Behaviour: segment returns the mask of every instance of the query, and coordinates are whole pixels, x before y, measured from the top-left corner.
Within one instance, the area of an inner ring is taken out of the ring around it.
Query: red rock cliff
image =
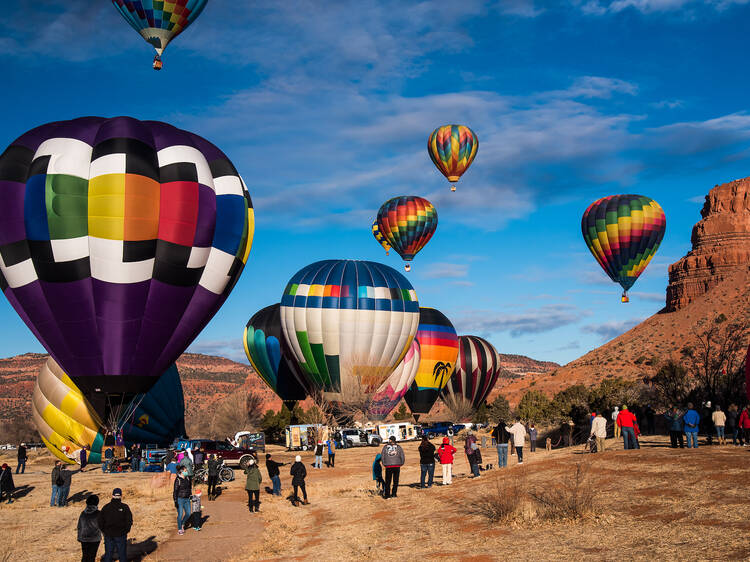
[[[702,219],[694,226],[691,239],[692,249],[687,255],[669,267],[669,284],[666,297],[667,311],[672,312],[678,310],[707,292],[722,280],[738,271],[750,271],[750,177],[714,187],[707,196],[701,213]]]

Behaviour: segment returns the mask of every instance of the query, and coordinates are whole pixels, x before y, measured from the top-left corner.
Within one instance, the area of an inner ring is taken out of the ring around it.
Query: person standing
[[[307,474],[305,465],[301,461],[301,456],[297,455],[290,469],[290,475],[292,476],[293,496],[292,504],[297,507],[300,501],[298,493],[298,490],[302,490],[303,498],[302,504],[309,505],[305,483],[305,478]]]
[[[217,496],[216,491],[222,462],[218,460],[216,454],[211,454],[207,462],[207,476],[208,498],[209,502],[215,500]]]
[[[134,472],[138,471],[140,458],[141,454],[141,449],[139,444],[134,444],[131,448],[131,471]]]
[[[314,461],[314,468],[321,469],[322,467],[323,443],[320,441],[318,441],[315,447],[314,456],[315,456]]]
[[[435,460],[435,447],[429,440],[427,435],[423,434],[421,442],[418,449],[420,458],[420,487],[421,489],[432,487],[434,478]],[[424,484],[427,477],[427,485]]]
[[[246,484],[245,488],[248,496],[248,507],[250,512],[259,512],[260,501],[259,496],[260,487],[262,480],[262,475],[254,459],[250,459],[247,467],[244,471],[246,475]]]
[[[335,465],[335,457],[336,447],[334,439],[330,438],[327,441],[328,463],[328,468],[333,468]]]
[[[474,477],[480,477],[479,466],[475,457],[475,446],[477,441],[471,430],[467,430],[467,435],[465,441],[465,454],[470,467],[471,472]]]
[[[72,481],[73,471],[68,470],[66,465],[61,465],[59,472],[59,479],[61,482],[58,500],[58,507],[66,507]]]
[[[452,482],[452,468],[454,460],[454,454],[456,453],[457,449],[451,445],[448,437],[444,437],[441,445],[438,449],[438,456],[442,469],[442,485],[450,485]],[[507,450],[507,441],[506,443],[506,452]]]
[[[530,452],[535,452],[536,448],[536,444],[538,433],[534,423],[531,423],[528,430],[530,446]]]
[[[667,421],[670,439],[671,448],[676,448],[679,441],[679,448],[684,448],[683,433],[683,428],[682,413],[681,415],[673,405],[664,416]]]
[[[493,439],[495,439],[496,443],[498,458],[498,468],[502,468],[507,466],[508,452],[508,443],[510,439],[510,435],[506,429],[506,426],[504,420],[499,420],[497,425],[492,434]]]
[[[105,449],[104,456],[104,461],[102,464],[102,471],[103,473],[108,471],[111,463],[114,457],[114,449],[110,446]]]
[[[396,436],[391,436],[388,443],[384,446],[381,452],[382,462],[385,469],[385,481],[384,498],[388,499],[392,497],[396,499],[400,473],[400,469],[405,462],[405,455],[401,446],[396,443]]]
[[[727,410],[726,415],[725,430],[727,434],[731,433],[732,437],[732,441],[733,445],[737,446],[738,428],[738,410],[736,404],[730,404]]]
[[[189,448],[187,451],[179,462],[178,465],[178,470],[183,469],[187,478],[192,480],[194,473],[194,463],[192,457],[192,453]]]
[[[716,432],[717,438],[719,445],[726,445],[725,436],[725,431],[726,415],[722,411],[720,405],[717,404],[711,418],[715,428]]]
[[[614,409],[611,415],[611,419],[614,425],[614,435],[615,439],[619,438],[621,434],[621,428],[617,423],[617,419],[619,415],[619,407],[614,405]]]
[[[205,452],[204,452],[202,447],[200,447],[193,453],[194,459],[193,458],[195,467],[199,467],[204,463],[205,459]]]
[[[647,427],[646,428],[649,435],[655,435],[655,411],[649,403],[645,410],[645,414]]]
[[[687,448],[698,448],[698,436],[700,421],[700,416],[694,408],[692,403],[688,403],[686,408],[688,408],[683,417],[684,430],[687,442]]]
[[[88,463],[88,458],[87,447],[84,445],[81,449],[79,453],[80,472],[83,472]]]
[[[635,426],[637,422],[636,416],[631,412],[628,409],[627,405],[623,405],[622,409],[618,414],[615,425],[620,428],[623,439],[624,450],[635,449]]]
[[[750,442],[750,404],[748,404],[741,412],[738,425],[741,433],[740,441],[743,446],[747,446],[748,442]]]
[[[607,423],[605,418],[599,412],[594,419],[591,426],[590,435],[594,437],[596,442],[597,452],[601,453],[605,452],[607,431],[606,428]]]
[[[13,496],[15,489],[12,470],[7,463],[3,463],[0,469],[0,501],[2,501],[3,496],[7,494],[7,503],[9,504],[13,503]]]
[[[26,444],[22,442],[19,446],[17,452],[17,465],[15,473],[18,474],[20,469],[21,474],[25,473],[25,468],[27,460],[27,450],[25,445]]]
[[[274,496],[281,496],[281,483],[279,467],[283,466],[287,463],[280,463],[271,459],[271,455],[269,452],[266,456],[266,466],[268,475],[272,483]]]
[[[177,512],[178,534],[183,535],[185,531],[185,526],[191,514],[190,498],[192,494],[192,486],[190,477],[187,474],[187,468],[181,467],[178,471],[178,476],[175,478],[173,488],[173,500]]]
[[[114,558],[116,552],[120,562],[127,562],[127,535],[130,531],[133,521],[132,513],[128,505],[122,502],[122,492],[121,488],[115,488],[112,493],[112,500],[102,508],[97,519],[99,527],[104,538],[105,549],[103,562],[111,562]]]
[[[63,482],[59,474],[61,465],[61,461],[55,460],[53,469],[51,473],[51,492],[50,507],[54,507],[58,505],[59,501],[60,488]]]
[[[77,539],[81,544],[82,555],[81,562],[96,562],[96,556],[101,540],[101,533],[98,522],[99,511],[98,507],[99,501],[98,495],[90,495],[86,500],[86,506],[79,516],[77,527]]]
[[[516,454],[517,454],[518,464],[523,464],[523,448],[525,444],[526,429],[522,423],[520,417],[516,417],[516,421],[511,427],[506,427],[506,429],[512,436]]]

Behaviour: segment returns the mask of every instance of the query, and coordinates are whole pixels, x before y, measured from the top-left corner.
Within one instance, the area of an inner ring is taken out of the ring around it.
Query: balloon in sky
[[[377,390],[373,396],[367,412],[369,419],[377,421],[383,421],[403,397],[415,378],[421,358],[420,346],[416,338],[412,343],[404,358],[389,377]]]
[[[245,327],[243,341],[246,354],[255,371],[260,377],[287,405],[288,409],[292,411],[297,401],[304,400],[309,392],[308,386],[304,375],[300,370],[283,336],[281,327],[280,304],[275,304],[264,308],[253,315]]]
[[[377,222],[378,229],[388,244],[407,262],[411,261],[414,257],[429,241],[437,228],[438,218],[436,208],[427,200],[417,196],[399,196],[385,202],[378,211]],[[405,266],[406,271],[411,270],[408,262]]]
[[[209,0],[111,0],[126,21],[136,31],[155,49],[156,53],[153,64],[154,69],[158,70],[162,68],[161,56],[168,43],[188,27],[200,14]]]
[[[428,152],[431,159],[440,172],[451,182],[451,191],[457,190],[455,184],[471,164],[476,156],[479,144],[476,134],[468,127],[461,125],[445,125],[434,130],[428,140]]]
[[[377,220],[375,220],[372,225],[372,231],[373,235],[378,242],[383,247],[386,252],[386,255],[389,255],[389,251],[391,248],[390,244],[385,240],[384,236],[380,232]]]
[[[280,312],[283,333],[293,354],[306,377],[319,389],[323,391],[326,399],[344,404],[361,404],[370,397],[393,371],[406,354],[414,338],[419,321],[419,308],[416,292],[404,276],[390,267],[374,262],[350,260],[325,260],[308,265],[292,276],[282,295]]]
[[[53,359],[49,358],[42,367],[37,377],[32,397],[32,418],[43,441],[54,455],[68,463],[79,460],[77,453],[84,446],[89,446],[88,459],[90,463],[100,463],[104,441],[105,425],[83,393]],[[136,443],[167,445],[175,438],[185,435],[184,418],[184,397],[178,371],[174,363],[144,397],[140,397],[133,403],[126,405],[127,418],[120,424],[126,444]]]
[[[592,203],[583,214],[581,226],[584,239],[590,251],[610,278],[621,285],[623,289],[622,302],[628,302],[627,292],[632,286],[654,256],[664,236],[666,225],[665,215],[659,204],[652,199],[644,196],[628,194],[604,197]]]
[[[441,391],[441,399],[449,406],[464,404],[468,405],[475,410],[483,404],[496,383],[500,370],[498,359],[498,354],[494,346],[482,338],[475,336],[459,336],[458,341],[458,353],[454,371],[448,383]]]
[[[223,304],[243,270],[253,239],[254,213],[247,189],[231,162],[217,147],[198,136],[163,123],[122,117],[110,118],[89,117],[39,126],[16,139],[0,157],[0,288],[31,331],[105,418],[109,395],[123,403],[123,397],[146,392],[195,338]]]
[[[421,358],[417,373],[414,381],[404,396],[405,400],[416,420],[418,420],[419,415],[428,413],[437,399],[440,392],[448,382],[455,365],[458,351],[458,339],[455,329],[449,319],[436,309],[420,307],[420,314],[419,325],[416,338],[420,345]]]

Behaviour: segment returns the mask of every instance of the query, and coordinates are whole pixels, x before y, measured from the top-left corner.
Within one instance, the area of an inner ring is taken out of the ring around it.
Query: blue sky
[[[397,255],[386,257],[370,233],[370,223],[382,201],[401,194],[425,196],[436,205],[440,221],[435,237],[415,259],[410,277],[423,306],[437,307],[451,318],[459,332],[487,336],[499,351],[566,363],[663,308],[668,266],[690,249],[690,229],[698,219],[704,196],[713,185],[748,175],[746,159],[750,151],[746,25],[750,18],[750,6],[744,1],[641,0],[545,2],[521,0],[442,2],[268,2],[212,0],[197,21],[166,50],[162,72],[151,70],[152,50],[126,23],[108,2],[5,1],[0,26],[0,66],[2,70],[0,144],[4,147],[29,128],[50,121],[87,115],[122,116],[163,120],[205,136],[228,154],[246,181],[256,209],[257,229],[249,263],[228,302],[190,349],[239,359],[244,356],[240,339],[245,322],[258,309],[277,301],[288,278],[305,264],[324,258],[370,259],[401,268]],[[645,194],[659,201],[667,215],[667,234],[656,257],[634,288],[630,305],[619,304],[620,289],[608,280],[581,241],[580,218],[590,200],[621,192]],[[479,154],[454,195],[428,158],[425,139],[436,126],[455,122],[470,125],[480,138]],[[4,327],[0,356],[42,349],[4,298],[0,303],[0,319]]]

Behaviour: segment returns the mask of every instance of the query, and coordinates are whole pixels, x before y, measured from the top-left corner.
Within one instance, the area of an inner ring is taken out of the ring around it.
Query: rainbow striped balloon
[[[479,144],[477,135],[468,127],[454,124],[439,127],[433,131],[428,140],[428,152],[431,159],[440,172],[451,182],[451,190],[455,192],[455,184],[472,163],[477,153]]]
[[[385,250],[387,255],[389,255],[389,251],[391,247],[387,240],[386,241],[379,229],[377,219],[372,223],[372,231],[373,235],[378,242]]]
[[[424,247],[434,234],[438,223],[437,209],[427,200],[417,196],[399,196],[386,201],[378,211],[377,220],[378,229],[385,240],[405,261],[409,262]],[[405,266],[406,271],[411,270],[408,262]]]
[[[639,195],[626,194],[609,196],[597,200],[590,205],[583,214],[581,226],[584,239],[589,249],[609,277],[623,287],[622,302],[628,302],[627,292],[632,286],[654,256],[664,236],[666,225],[666,218],[663,210],[658,203],[651,198]]]

